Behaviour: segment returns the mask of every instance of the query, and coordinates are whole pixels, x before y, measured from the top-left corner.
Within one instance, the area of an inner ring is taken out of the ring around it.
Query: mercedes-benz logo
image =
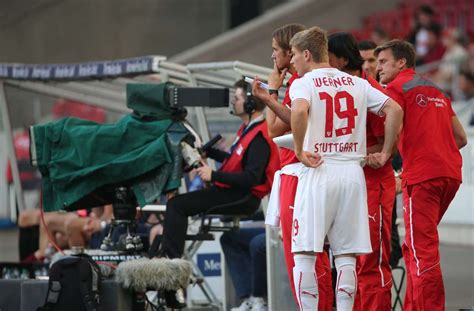
[[[427,106],[427,100],[426,96],[422,94],[418,94],[416,97],[416,102],[419,106],[424,108],[425,107]]]

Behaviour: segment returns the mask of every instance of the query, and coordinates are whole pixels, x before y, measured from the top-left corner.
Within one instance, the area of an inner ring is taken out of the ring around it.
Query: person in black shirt
[[[219,150],[211,148],[207,153],[209,157],[224,163],[220,169],[215,171],[204,163],[196,170],[201,179],[212,184],[209,188],[179,195],[169,200],[167,206],[161,244],[158,251],[158,257],[178,258],[183,255],[189,216],[212,210],[212,214],[234,215],[232,214],[251,215],[258,209],[262,197],[269,192],[274,172],[278,169],[279,161],[277,149],[267,134],[266,122],[263,115],[265,105],[256,98],[246,93],[246,83],[242,80],[236,83],[236,92],[232,101],[233,109],[233,114],[241,118],[243,123],[229,152]]]

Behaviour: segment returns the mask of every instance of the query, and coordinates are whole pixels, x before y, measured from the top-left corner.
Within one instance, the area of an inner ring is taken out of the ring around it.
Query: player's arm
[[[381,152],[389,155],[389,158],[392,153],[392,149],[397,139],[400,129],[402,125],[403,116],[403,112],[401,108],[398,103],[391,99],[389,99],[385,104],[382,110],[386,117],[385,124],[385,129],[384,142],[383,147]]]
[[[371,154],[376,153],[381,151],[383,146],[384,124],[384,118],[381,117],[369,111],[368,110],[367,117],[367,128],[377,140],[377,144],[371,146],[367,146],[367,154]]]
[[[274,128],[271,130],[278,134],[274,136],[280,136],[290,130],[290,109],[289,109],[278,102],[278,97],[277,93],[272,93],[270,97],[270,101],[265,102],[265,103],[273,113],[275,116]],[[272,72],[268,75],[268,82],[269,90],[274,90],[278,91],[281,87],[288,71],[287,67],[280,71],[277,65],[275,60]]]
[[[393,148],[397,139],[402,125],[403,117],[403,102],[399,103],[393,99],[390,93],[387,92],[388,96],[380,91],[372,87],[366,82],[368,87],[367,90],[367,106],[370,111],[374,113],[378,113],[380,115],[385,115],[384,136],[384,142],[381,152],[370,154],[366,157],[367,164],[373,168],[377,169],[385,165],[385,164],[391,157]]]
[[[272,94],[266,101],[264,99],[264,102],[274,115],[275,115],[276,119],[274,123],[278,126],[278,119],[280,119],[280,126],[283,125],[287,125],[285,126],[286,130],[283,133],[287,132],[290,128],[291,116],[291,109],[285,106],[278,102],[278,98],[276,94]]]
[[[460,149],[464,147],[467,143],[467,137],[462,125],[459,120],[456,116],[452,116],[452,125],[453,133],[457,147]]]
[[[384,165],[392,155],[393,149],[402,125],[403,116],[403,112],[399,104],[392,99],[388,99],[384,106],[381,110],[386,117],[385,121],[384,142],[381,153],[381,158],[379,158],[379,163],[380,167]]]
[[[260,82],[256,76],[254,83],[252,85],[252,95],[260,99],[269,109],[267,112],[267,122],[269,130],[269,136],[274,137],[280,136],[282,135],[290,130],[291,114],[291,110],[278,102],[278,98],[277,94],[269,94],[265,89],[260,86]]]
[[[377,144],[370,146],[367,147],[367,154],[372,154],[374,153],[381,152],[383,147],[383,143],[384,141],[383,136],[381,137],[376,137],[377,141]]]
[[[283,119],[277,116],[274,110],[267,104],[270,109],[267,110],[267,115],[266,120],[267,120],[269,136],[272,138],[280,136],[286,133],[291,130],[290,124],[291,120],[291,110],[283,105],[279,104],[279,108],[286,110],[288,122],[283,121]],[[279,99],[276,94],[272,94],[271,97],[275,100]]]
[[[292,101],[291,120],[291,125],[293,136],[294,141],[295,153],[300,162],[306,166],[316,168],[322,164],[322,159],[320,155],[313,153],[303,151],[303,144],[307,128],[308,119],[309,111],[309,102],[304,99],[296,99]]]
[[[382,151],[383,146],[384,142],[384,129],[385,119],[375,114],[368,112],[367,117],[367,122],[370,127],[371,131],[377,140],[377,144],[367,147],[367,154],[377,153]],[[397,139],[392,149],[392,157],[397,152],[398,134]]]
[[[371,154],[381,152],[383,148],[384,141],[384,137],[382,136],[378,137],[376,137],[377,141],[377,144],[369,147],[367,147],[367,154]],[[398,150],[397,146],[398,140],[398,136],[397,134],[397,138],[392,148],[392,150],[391,155],[394,156]]]
[[[309,102],[304,99],[297,99],[292,102],[291,124],[294,141],[295,152],[297,156],[302,154],[303,148],[303,143],[305,136],[307,128],[309,109]]]
[[[391,98],[394,102],[398,104],[398,105],[402,110],[402,121],[400,126],[398,130],[397,131],[397,135],[395,143],[392,149],[392,155],[395,155],[398,151],[398,146],[399,136],[400,132],[403,127],[403,116],[405,112],[405,102],[403,97],[401,93],[397,91],[394,87],[387,87],[387,89],[385,89],[385,94]]]

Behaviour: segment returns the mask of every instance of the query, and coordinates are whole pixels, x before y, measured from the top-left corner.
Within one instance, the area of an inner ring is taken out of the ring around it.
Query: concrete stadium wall
[[[299,22],[308,26],[317,25],[330,29],[347,29],[360,25],[360,17],[381,9],[393,7],[397,0],[378,1],[370,0],[338,1],[326,0],[292,0],[271,10],[271,8],[286,0],[260,0],[260,10],[266,14],[224,34],[230,24],[230,7],[235,4],[230,0],[140,0],[136,1],[118,0],[93,1],[89,0],[47,0],[37,1],[17,0],[15,1],[0,1],[0,38],[2,45],[0,52],[0,62],[41,63],[81,62],[94,60],[113,59],[155,54],[169,56],[177,55],[174,59],[182,63],[207,61],[238,60],[264,65],[271,65],[269,39],[273,29],[286,23]]]
[[[29,10],[22,15],[3,23],[0,30],[2,46],[0,53],[0,62],[55,63],[124,58],[145,55],[170,55],[217,35],[226,29],[226,17],[223,13],[225,1],[211,0],[188,1],[184,0],[136,1],[120,0],[98,1],[85,1],[66,0],[62,1],[49,1],[49,4]]]
[[[329,30],[347,30],[361,26],[361,18],[377,11],[393,8],[399,2],[395,0],[378,1],[370,0],[336,1],[332,0],[302,0],[298,1],[290,1],[267,11],[257,19],[252,20],[232,30],[218,36],[182,53],[173,56],[170,60],[180,63],[190,63],[235,60],[247,62],[269,67],[273,66],[270,58],[271,54],[271,35],[274,29],[289,23],[301,23],[309,27],[316,25]]]
[[[103,0],[99,1],[85,0],[46,0],[38,1],[17,0],[13,1],[0,1],[0,41],[2,45],[0,52],[0,62],[39,63],[57,63],[115,59],[147,55],[172,55],[199,44],[227,30],[230,24],[230,0]],[[284,0],[259,0],[260,10],[263,11]]]

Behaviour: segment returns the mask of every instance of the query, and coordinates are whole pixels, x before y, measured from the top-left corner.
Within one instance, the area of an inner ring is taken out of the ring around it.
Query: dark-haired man
[[[360,54],[363,60],[362,69],[367,76],[369,76],[374,79],[377,80],[376,64],[376,58],[374,54],[374,51],[377,46],[374,42],[366,40],[367,41],[361,41],[358,46]]]
[[[386,92],[400,104],[404,112],[403,128],[401,132],[398,146],[403,162],[402,187],[404,206],[404,217],[406,232],[403,252],[407,270],[407,287],[404,306],[404,310],[444,310],[445,302],[444,288],[440,264],[439,243],[437,227],[458,189],[462,179],[461,175],[462,159],[459,151],[467,142],[466,135],[452,108],[449,98],[432,82],[416,76],[415,67],[415,51],[410,43],[400,40],[392,40],[384,45],[377,47],[375,53],[378,63],[377,68],[381,83],[387,84]]]
[[[359,256],[357,260],[357,292],[354,306],[354,310],[381,311],[391,311],[391,290],[392,284],[391,271],[389,263],[390,252],[391,223],[393,206],[395,198],[395,179],[390,160],[381,168],[375,169],[364,165],[364,174],[366,182],[367,194],[368,216],[372,253]],[[329,35],[328,40],[328,47],[330,64],[340,70],[365,79],[375,88],[383,92],[383,88],[378,84],[372,75],[368,75],[364,67],[368,62],[362,56],[354,36],[346,32],[340,32]],[[367,154],[375,153],[381,150],[384,142],[384,118],[372,113],[368,113],[366,125],[367,149]],[[373,51],[375,44],[369,43],[361,46],[372,48],[366,55],[368,59],[372,58],[375,64],[375,58]]]
[[[376,58],[374,52],[377,45],[373,42],[368,40],[359,42],[359,46],[360,54],[364,61],[362,67],[366,75],[378,81],[378,77],[376,69],[377,65]],[[397,216],[397,207],[396,200],[394,200],[393,210],[392,215],[392,226],[390,256],[390,265],[392,268],[397,266],[400,258],[402,257],[402,252],[400,244],[400,240],[398,231]],[[392,166],[395,171],[401,170],[401,159],[398,153],[396,153],[392,162]],[[401,181],[398,175],[395,180],[396,180],[396,193],[400,193],[398,192],[401,191]]]

